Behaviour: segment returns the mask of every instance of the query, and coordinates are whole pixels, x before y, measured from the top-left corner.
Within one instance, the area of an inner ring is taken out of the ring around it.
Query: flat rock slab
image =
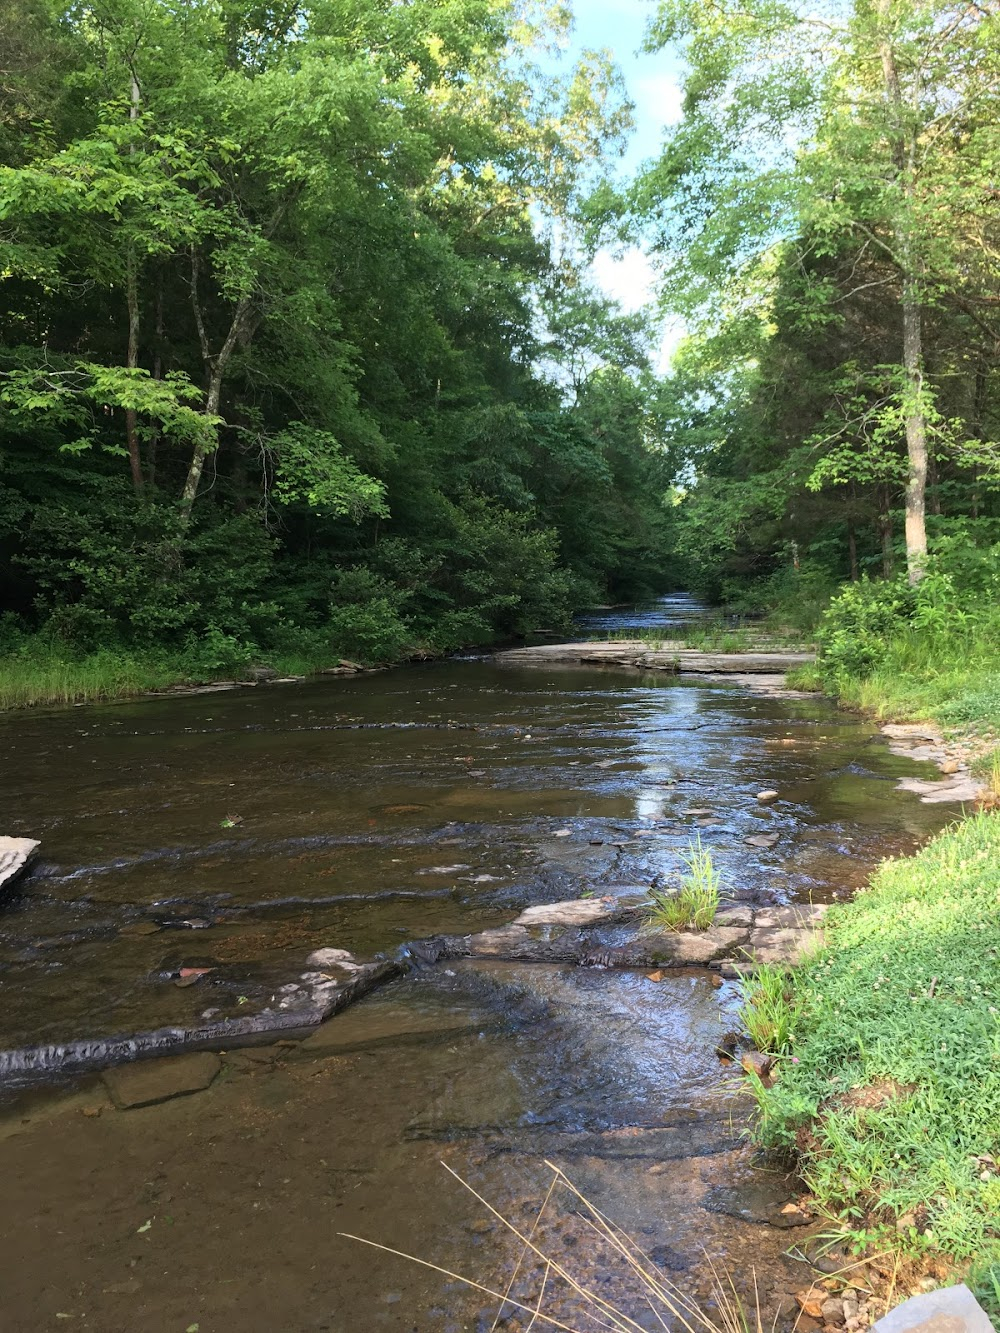
[[[495,661],[515,665],[551,665],[560,663],[575,664],[624,666],[650,670],[730,675],[783,673],[816,659],[812,652],[775,652],[707,653],[667,645],[661,651],[650,651],[648,642],[636,641],[576,642],[511,649],[493,655]]]
[[[614,905],[606,904],[598,898],[571,900],[526,908],[516,919],[512,925],[528,927],[538,925],[584,925],[606,919],[614,909]]]
[[[407,1044],[435,1038],[443,1038],[478,1030],[482,1024],[468,1010],[436,1008],[423,1009],[409,1004],[386,1002],[357,1005],[322,1024],[319,1029],[298,1045],[297,1052],[307,1056],[325,1056],[392,1044]]]
[[[947,777],[940,780],[927,780],[912,778],[902,778],[897,788],[919,795],[923,803],[954,803],[971,804],[977,800],[981,784],[970,777],[967,772]]]
[[[928,741],[940,742],[942,738],[940,730],[930,723],[918,723],[896,724],[891,723],[882,725],[881,730],[884,735],[893,740]]]
[[[798,965],[812,952],[823,946],[823,932],[811,929],[793,929],[789,928],[761,929],[754,928],[746,949],[747,960],[759,964]]]
[[[995,1333],[994,1327],[985,1311],[976,1300],[971,1290],[964,1283],[915,1296],[893,1309],[873,1326],[880,1333]]]
[[[519,1123],[527,1110],[525,1093],[515,1074],[509,1068],[490,1070],[488,1076],[464,1072],[453,1074],[445,1091],[406,1126],[405,1136],[412,1139],[454,1138],[480,1134],[492,1130],[501,1130]]]
[[[155,1104],[204,1090],[212,1083],[222,1067],[219,1057],[211,1052],[197,1052],[185,1055],[121,1066],[104,1071],[102,1078],[114,1104],[120,1110],[131,1109]]]
[[[0,891],[14,882],[23,872],[29,860],[39,845],[38,841],[27,838],[3,836],[0,840]]]
[[[823,904],[792,904],[790,905],[762,908],[757,911],[754,922],[755,929],[769,929],[784,928],[801,929],[816,928],[824,919],[829,908]]]

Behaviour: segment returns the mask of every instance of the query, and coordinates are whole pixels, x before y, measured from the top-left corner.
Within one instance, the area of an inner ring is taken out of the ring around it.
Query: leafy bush
[[[901,580],[873,582],[866,577],[856,583],[848,584],[832,602],[824,615],[817,633],[825,674],[834,678],[848,675],[865,676],[884,658],[888,642],[901,633],[909,623],[914,603],[913,591]]]

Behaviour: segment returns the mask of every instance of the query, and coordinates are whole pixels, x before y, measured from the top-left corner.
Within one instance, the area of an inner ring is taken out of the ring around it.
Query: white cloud
[[[591,272],[598,287],[609,297],[616,300],[628,313],[656,303],[657,287],[655,268],[648,256],[636,247],[630,247],[617,255],[605,250],[598,251],[591,264]],[[673,355],[686,332],[684,326],[676,321],[667,321],[661,327],[659,341],[653,356],[653,368],[660,375],[667,373]]]
[[[628,312],[633,312],[653,301],[656,295],[655,272],[649,259],[639,248],[632,247],[617,255],[607,250],[598,251],[592,263],[592,270],[595,281],[606,295],[615,300]]]

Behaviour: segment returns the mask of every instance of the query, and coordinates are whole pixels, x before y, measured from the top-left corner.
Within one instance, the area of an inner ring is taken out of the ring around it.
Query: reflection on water
[[[219,1003],[258,1005],[319,945],[390,953],[407,939],[498,924],[523,905],[670,877],[693,837],[712,849],[731,896],[767,901],[829,895],[858,884],[874,861],[931,833],[948,815],[894,790],[897,776],[926,768],[889,754],[874,729],[820,701],[766,698],[729,684],[572,667],[514,668],[480,662],[450,662],[342,680],[1,718],[4,830],[41,839],[41,863],[0,915],[0,1042],[6,1046],[194,1021],[223,987]],[[167,965],[187,954],[219,964],[209,982],[176,988]],[[772,851],[749,848],[743,839],[761,831],[780,835]],[[764,808],[754,798],[763,787],[778,788],[781,799]]]
[[[882,855],[914,846],[949,815],[895,790],[896,778],[928,767],[889,754],[875,729],[822,701],[756,696],[738,685],[600,669],[451,662],[357,678],[0,718],[0,800],[6,831],[40,838],[42,862],[0,913],[0,1047],[191,1023],[208,1010],[239,1013],[264,1003],[318,945],[391,953],[407,940],[506,922],[521,905],[669,879],[694,837],[711,849],[730,897],[760,902],[847,894]],[[518,1254],[501,1225],[440,1171],[445,1160],[516,1224],[531,1227],[557,1164],[675,1280],[705,1295],[705,1255],[730,1266],[752,1301],[757,1281],[767,1326],[803,1279],[786,1258],[787,1233],[770,1229],[794,1185],[738,1141],[748,1110],[734,1071],[721,1068],[714,1047],[735,1020],[736,989],[692,968],[657,981],[638,972],[466,960],[419,971],[372,995],[316,1035],[332,1045],[231,1052],[209,1091],[135,1112],[100,1114],[100,1087],[19,1099],[0,1120],[0,1172],[8,1185],[4,1314],[15,1333],[49,1326],[57,1309],[103,1329],[239,1328],[240,1333],[524,1329],[525,1323],[448,1278],[338,1238],[337,1231],[363,1235],[505,1288]],[[545,1249],[647,1327],[659,1327],[566,1199],[535,1235]],[[531,1260],[519,1270],[515,1294],[534,1300],[545,1270]],[[178,965],[213,966],[196,985],[176,986]],[[780,835],[769,851],[744,842],[761,831]],[[756,802],[763,787],[779,790],[773,805]],[[673,598],[677,617],[698,609]],[[575,1328],[572,1300],[559,1313]]]

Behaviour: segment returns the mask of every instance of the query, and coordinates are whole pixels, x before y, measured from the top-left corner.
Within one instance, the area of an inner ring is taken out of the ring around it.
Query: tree
[[[680,308],[714,322],[773,299],[776,275],[785,263],[798,264],[803,276],[793,317],[800,325],[829,326],[841,316],[840,305],[863,286],[838,290],[831,281],[831,266],[849,256],[863,269],[875,258],[877,272],[865,279],[894,300],[898,323],[893,392],[884,401],[884,436],[897,428],[907,448],[906,549],[910,581],[920,580],[927,552],[925,508],[929,439],[936,432],[936,447],[956,450],[965,430],[946,426],[936,407],[938,388],[927,376],[924,325],[928,311],[947,304],[962,287],[977,224],[994,197],[991,166],[997,155],[1000,72],[999,7],[923,0],[859,0],[848,10],[757,0],[748,8],[670,0],[662,5],[651,41],[681,40],[690,62],[684,120],[641,185],[638,203],[659,225],[658,246],[665,253],[670,294]],[[987,261],[995,279],[995,251]]]

